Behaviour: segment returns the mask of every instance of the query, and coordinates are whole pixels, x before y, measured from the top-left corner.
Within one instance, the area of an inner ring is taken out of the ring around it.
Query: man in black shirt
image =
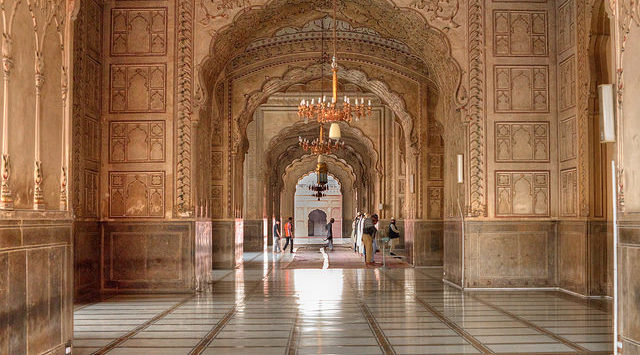
[[[334,221],[335,221],[334,218],[331,218],[329,222],[325,227],[326,231],[326,239],[328,242],[326,246],[330,251],[333,251],[333,234],[332,229]]]

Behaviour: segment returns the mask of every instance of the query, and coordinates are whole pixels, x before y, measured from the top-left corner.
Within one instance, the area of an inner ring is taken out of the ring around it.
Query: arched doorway
[[[334,218],[335,222],[333,228],[334,238],[342,238],[343,208],[343,196],[341,183],[335,177],[330,174],[328,180],[328,190],[324,191],[324,196],[318,199],[310,189],[317,179],[315,172],[310,172],[298,180],[294,196],[294,209],[295,233],[296,237],[323,237],[327,234],[324,229],[329,219]]]
[[[309,213],[308,218],[308,236],[324,236],[324,227],[327,223],[327,215],[323,210],[315,209]]]

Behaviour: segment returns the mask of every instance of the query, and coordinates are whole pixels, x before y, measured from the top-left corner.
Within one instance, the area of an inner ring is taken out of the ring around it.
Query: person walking
[[[290,252],[293,253],[294,233],[293,235],[294,230],[293,225],[293,218],[289,217],[287,222],[284,227],[285,238],[286,242],[282,252],[286,251],[287,247],[290,242]]]
[[[374,260],[373,239],[378,231],[375,226],[378,222],[378,214],[374,214],[370,217],[365,219],[363,227],[363,233],[362,238],[365,250],[365,263],[367,266],[371,266],[375,265]]]
[[[333,251],[333,230],[332,232],[333,223],[336,221],[332,217],[325,227],[327,244],[325,248],[327,248],[331,251]]]
[[[396,243],[400,236],[400,233],[396,225],[396,221],[395,217],[392,217],[388,229],[388,234],[390,250],[390,254],[394,255],[392,253]]]
[[[278,253],[282,252],[282,250],[280,244],[281,238],[280,223],[280,219],[276,219],[276,220],[273,227],[273,252]]]

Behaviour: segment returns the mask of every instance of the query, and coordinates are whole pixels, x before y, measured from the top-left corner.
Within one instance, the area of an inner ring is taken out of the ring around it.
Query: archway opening
[[[333,176],[329,174],[328,183],[328,189],[323,192],[324,196],[319,198],[315,196],[313,191],[309,188],[316,182],[317,177],[315,172],[310,172],[298,180],[294,197],[294,209],[295,233],[296,237],[326,237],[326,231],[325,226],[332,217],[335,220],[333,228],[333,234],[334,238],[342,238],[343,211],[343,197],[341,183]]]
[[[324,231],[324,227],[327,223],[327,216],[325,212],[321,210],[317,209],[309,213],[308,218],[308,236],[322,236]]]

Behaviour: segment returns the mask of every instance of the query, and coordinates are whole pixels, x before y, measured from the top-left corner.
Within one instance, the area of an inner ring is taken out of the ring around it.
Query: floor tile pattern
[[[371,269],[287,269],[296,254],[246,253],[244,265],[234,270],[215,270],[212,290],[194,295],[120,295],[78,308],[75,313],[75,337],[73,354],[280,354],[470,354],[487,353],[510,354],[608,354],[612,348],[611,315],[606,304],[586,301],[557,292],[463,292],[442,283],[442,268]],[[300,248],[299,253],[322,253],[312,248]]]

